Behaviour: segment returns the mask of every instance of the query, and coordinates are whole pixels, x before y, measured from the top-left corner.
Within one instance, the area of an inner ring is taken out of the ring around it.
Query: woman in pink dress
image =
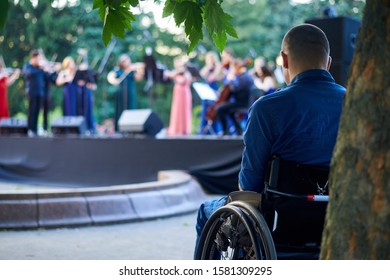
[[[18,78],[20,74],[20,70],[16,69],[15,71],[10,72],[3,70],[3,65],[0,61],[0,120],[3,118],[9,118],[8,97],[8,86],[12,85],[17,78]]]
[[[190,73],[185,66],[184,60],[180,58],[176,58],[174,61],[175,70],[171,71],[167,73],[169,78],[173,79],[174,83],[173,93],[170,117],[170,121],[169,126],[167,132],[168,135],[173,136],[187,135],[191,134],[192,108],[192,98],[190,86],[192,81],[192,77]]]

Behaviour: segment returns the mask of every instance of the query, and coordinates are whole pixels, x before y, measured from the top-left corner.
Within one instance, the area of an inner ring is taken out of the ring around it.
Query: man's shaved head
[[[289,30],[284,37],[282,44],[282,51],[287,54],[293,63],[304,69],[326,69],[328,62],[330,50],[328,39],[323,31],[319,28],[310,24],[301,24]]]

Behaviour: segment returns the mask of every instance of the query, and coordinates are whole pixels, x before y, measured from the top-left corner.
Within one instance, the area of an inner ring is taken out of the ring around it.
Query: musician
[[[56,84],[57,74],[60,69],[61,65],[60,64],[55,62],[49,61],[42,55],[43,59],[41,62],[41,66],[44,70],[46,74],[45,77],[45,86],[43,100],[43,134],[47,136],[49,124],[49,115],[51,99],[51,86],[52,84]]]
[[[120,87],[116,96],[115,123],[115,130],[118,131],[118,121],[120,116],[124,110],[137,108],[136,87],[136,82],[142,79],[144,75],[144,63],[132,63],[131,58],[126,54],[122,54],[118,60],[118,67],[109,72],[107,76],[107,79],[110,84]]]
[[[205,56],[205,64],[200,71],[200,75],[204,80],[214,91],[218,91],[220,82],[221,82],[225,75],[223,69],[222,64],[217,53],[213,51],[208,51]],[[205,134],[218,133],[220,130],[220,125],[216,122],[209,123],[209,120],[207,120],[206,116],[208,108],[214,103],[214,100],[202,100],[202,108],[200,125],[199,134]]]
[[[213,90],[218,90],[219,86],[219,81],[221,81],[221,71],[222,65],[219,58],[217,53],[212,51],[210,51],[206,53],[205,58],[205,63],[204,67],[200,70],[200,74],[201,76]]]
[[[181,135],[187,135],[191,134],[192,110],[192,99],[191,90],[192,76],[188,69],[187,69],[185,61],[183,57],[176,57],[174,60],[174,71],[165,71],[164,74],[169,78],[173,80],[174,84],[170,117],[169,128],[168,126],[167,134],[171,136]]]
[[[44,130],[47,130],[49,105],[50,91],[50,83],[54,78],[55,73],[43,58],[41,52],[38,50],[32,50],[30,53],[30,59],[28,63],[24,65],[23,70],[25,81],[25,91],[29,98],[28,119],[28,136],[36,136],[38,128],[38,118],[41,106],[44,105]]]
[[[222,84],[225,85],[229,82],[228,81],[227,77],[230,72],[232,72],[232,70],[230,68],[235,58],[235,55],[232,49],[227,48],[223,50],[221,54],[221,60],[222,66],[221,71],[218,75],[218,80],[222,80]]]
[[[264,61],[265,60],[261,57],[255,59],[254,63],[253,74],[254,84],[256,89],[260,90],[262,94],[260,95],[266,95],[275,92],[278,86],[277,87],[277,82],[275,77],[273,73],[267,66]]]
[[[221,123],[224,135],[230,135],[228,121],[229,117],[233,123],[237,135],[242,135],[242,128],[240,123],[236,115],[237,112],[243,109],[247,109],[249,105],[250,95],[253,84],[253,80],[251,76],[247,71],[246,65],[243,60],[239,59],[235,59],[231,64],[228,75],[226,77],[226,81],[224,87],[229,93],[229,97],[223,102],[217,105],[216,110],[217,120],[218,118]]]
[[[72,82],[73,83],[77,84],[77,115],[85,117],[87,129],[87,133],[91,134],[95,134],[96,130],[95,125],[95,120],[93,110],[94,104],[93,92],[97,89],[96,78],[95,74],[89,67],[87,56],[85,56],[83,62],[79,65]]]
[[[63,86],[63,100],[62,107],[64,116],[77,116],[77,91],[78,93],[77,85],[74,81],[74,79],[77,69],[74,59],[69,56],[63,60],[62,65],[62,70],[60,71],[56,80],[56,86]]]
[[[4,68],[4,64],[2,60],[0,60],[0,120],[3,118],[9,118],[8,97],[8,86],[11,86],[15,81],[15,80],[19,78],[20,73],[20,69],[6,69]]]

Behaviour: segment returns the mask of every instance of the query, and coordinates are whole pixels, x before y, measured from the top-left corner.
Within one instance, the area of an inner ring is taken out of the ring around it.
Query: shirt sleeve
[[[247,126],[244,136],[244,148],[242,158],[241,169],[239,173],[239,181],[241,190],[261,192],[264,187],[264,176],[267,169],[268,161],[270,159],[273,140],[270,121],[267,117],[266,109],[261,98],[250,108]]]

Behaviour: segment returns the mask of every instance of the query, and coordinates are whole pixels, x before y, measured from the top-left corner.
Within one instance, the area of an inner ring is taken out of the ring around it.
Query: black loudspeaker
[[[355,49],[357,36],[361,25],[360,21],[350,17],[332,17],[334,18],[312,19],[305,21],[307,23],[312,24],[323,30],[327,37],[330,45],[330,54],[332,58],[332,63],[330,71],[337,83],[345,86],[348,78],[349,68],[352,61]]]
[[[164,126],[163,122],[161,120],[156,113],[155,113],[150,109],[141,109],[137,110],[125,110],[121,115],[118,122],[118,125],[120,132],[130,134],[141,134],[153,137],[161,131]]]
[[[54,120],[51,124],[51,130],[53,134],[58,135],[81,135],[85,134],[86,130],[86,125],[85,118],[82,116],[65,116]]]
[[[24,120],[12,118],[2,118],[0,122],[0,133],[6,135],[16,134],[17,135],[26,135],[28,130],[27,120]]]

